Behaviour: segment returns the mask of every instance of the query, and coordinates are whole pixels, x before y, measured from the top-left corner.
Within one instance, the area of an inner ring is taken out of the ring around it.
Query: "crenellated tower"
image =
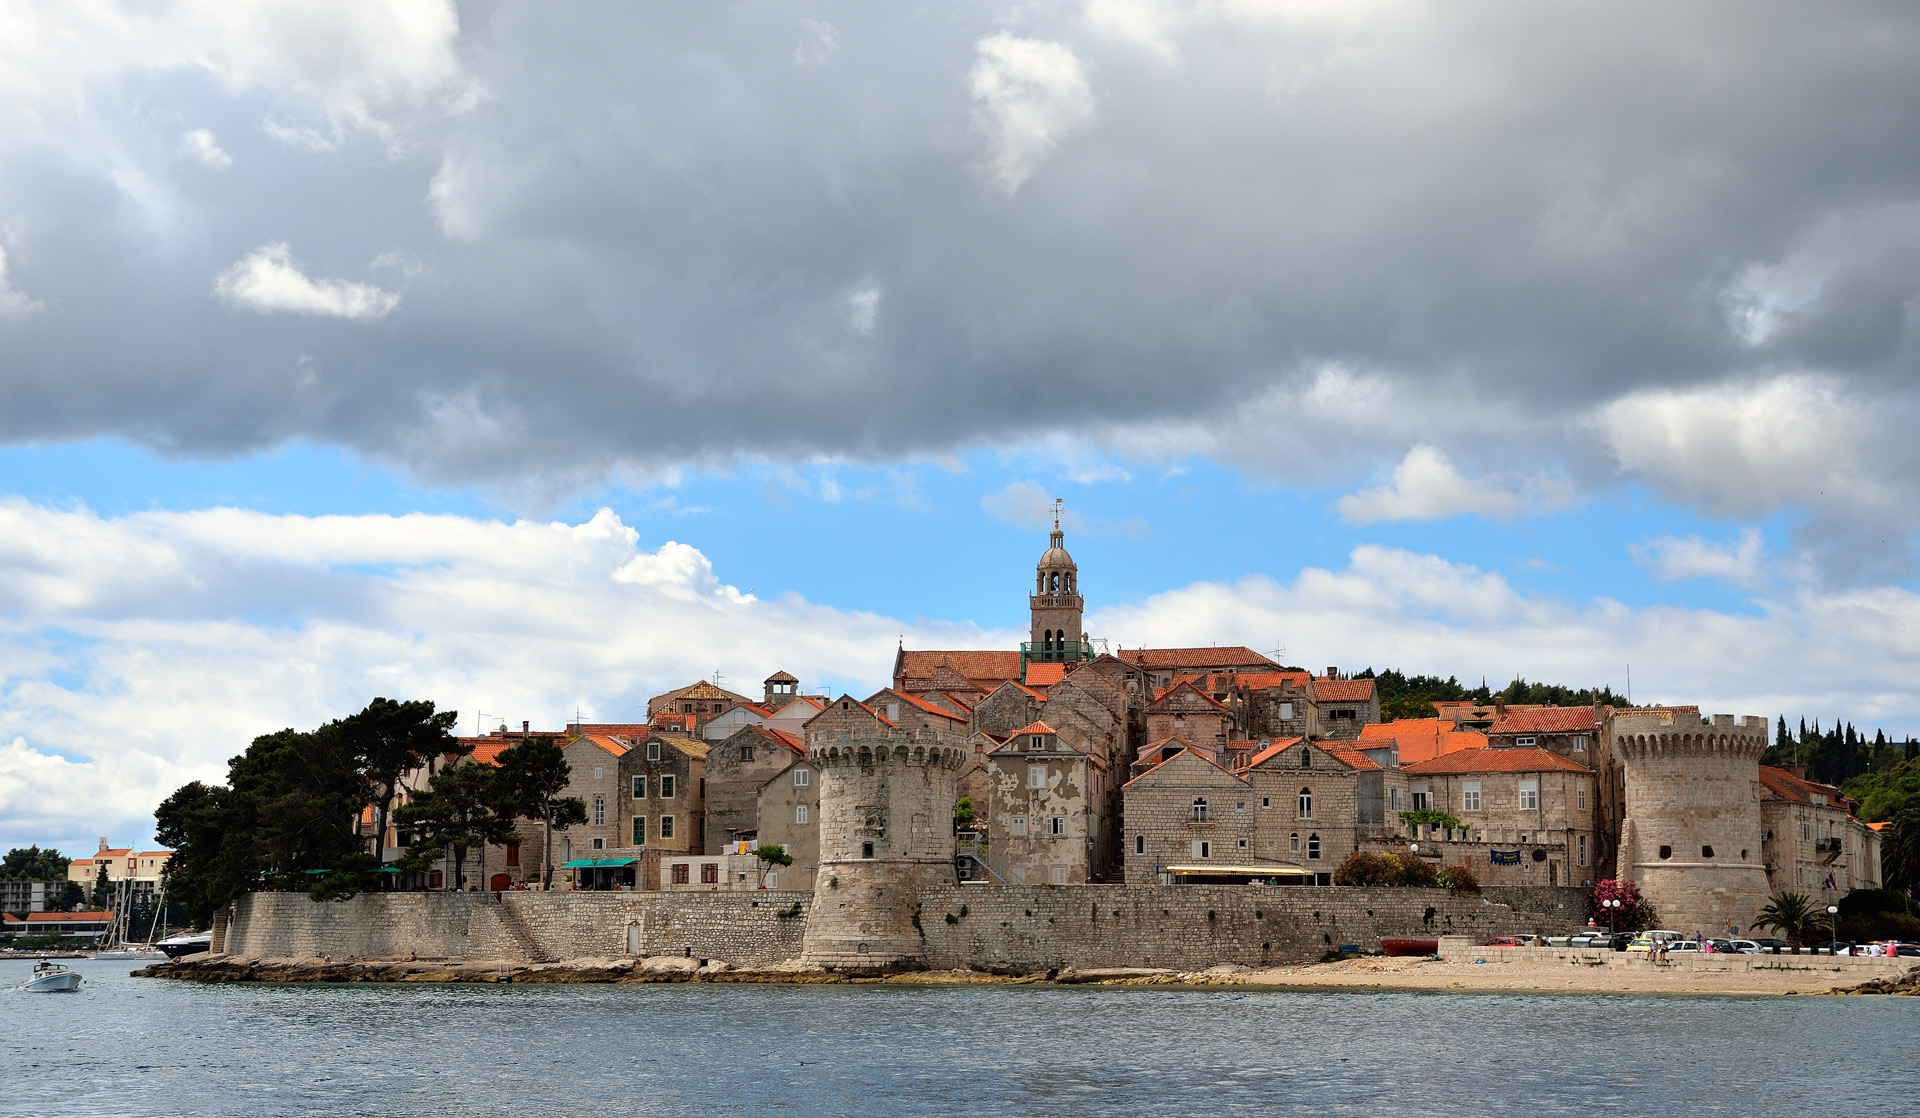
[[[1084,602],[1077,583],[1077,566],[1063,545],[1063,533],[1060,526],[1060,502],[1056,500],[1054,507],[1054,523],[1049,546],[1036,566],[1036,586],[1030,597],[1030,639],[1024,650],[1028,662],[1051,662],[1074,661],[1090,658],[1083,626]]]
[[[1630,709],[1614,715],[1612,748],[1624,772],[1625,814],[1621,826],[1617,875],[1635,882],[1655,908],[1662,927],[1688,934],[1725,935],[1730,928],[1744,934],[1770,896],[1762,852],[1761,788],[1757,763],[1767,747],[1769,728],[1765,717],[1720,715],[1704,720],[1696,707]]]
[[[915,916],[922,887],[955,884],[953,818],[958,774],[965,756],[965,721],[925,713],[908,697],[884,692],[864,703],[845,695],[807,724],[807,754],[819,778],[819,871],[803,945],[803,963],[840,971],[878,971],[925,967],[924,949]]]

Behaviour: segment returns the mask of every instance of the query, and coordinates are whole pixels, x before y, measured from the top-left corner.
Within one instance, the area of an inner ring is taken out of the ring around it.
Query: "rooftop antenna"
[[[712,682],[717,689],[721,686],[721,682],[724,677],[720,671],[716,669],[713,675]]]
[[[1626,679],[1627,705],[1630,709],[1633,706],[1631,696],[1631,673],[1630,662],[1626,666]]]

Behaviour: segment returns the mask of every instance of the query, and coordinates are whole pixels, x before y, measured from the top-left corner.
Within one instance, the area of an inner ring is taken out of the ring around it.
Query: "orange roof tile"
[[[1402,767],[1431,760],[1437,757],[1464,750],[1484,748],[1488,745],[1488,737],[1478,732],[1453,730],[1451,721],[1438,719],[1401,719],[1390,723],[1372,724],[1362,727],[1359,742],[1362,748],[1377,748],[1391,744],[1396,750]]]
[[[1439,775],[1472,773],[1565,771],[1591,774],[1591,769],[1545,749],[1529,747],[1525,748],[1488,748],[1463,750],[1403,768],[1410,775]]]
[[[1014,736],[1034,734],[1058,734],[1055,730],[1043,721],[1037,720],[1013,732]]]
[[[1364,702],[1374,698],[1375,684],[1374,679],[1338,680],[1315,678],[1312,683],[1312,693],[1317,702]]]
[[[1246,647],[1240,646],[1214,646],[1216,647],[1121,650],[1115,654],[1121,660],[1149,669],[1203,669],[1256,665],[1278,670],[1280,665]]]
[[[1509,708],[1505,716],[1497,718],[1488,733],[1494,735],[1591,732],[1597,728],[1598,722],[1591,706],[1569,707]]]
[[[766,727],[758,727],[759,732],[776,740],[788,748],[801,755],[805,755],[805,743],[799,736],[783,731]]]
[[[1148,712],[1153,712],[1153,708],[1174,699],[1180,692],[1184,691],[1207,706],[1223,712],[1228,709],[1201,691],[1189,681],[1183,681],[1161,693],[1148,708]]]
[[[887,689],[881,693],[891,695],[926,712],[937,716],[965,723],[967,719],[928,701],[895,689]]]
[[[1311,746],[1319,749],[1352,769],[1367,771],[1379,770],[1383,767],[1360,751],[1340,742],[1323,740],[1311,742]],[[1272,745],[1250,761],[1250,768],[1282,754],[1306,739],[1295,737]]]
[[[904,650],[900,653],[899,674],[903,679],[931,677],[941,666],[948,667],[971,680],[996,683],[1019,678],[1021,673],[1021,653],[988,650],[970,651],[922,651]]]
[[[1250,784],[1246,779],[1226,769],[1200,751],[1189,746],[1167,760],[1171,761],[1180,756],[1191,756],[1213,768],[1241,784]],[[1158,772],[1166,762],[1162,762],[1128,781],[1122,788],[1126,787]]]
[[[1827,804],[1846,809],[1850,812],[1855,802],[1837,787],[1808,780],[1797,776],[1783,768],[1761,765],[1759,769],[1759,776],[1763,784],[1782,797],[1796,802],[1811,803],[1811,796],[1816,795],[1824,797]]]
[[[1279,687],[1284,684],[1290,684],[1298,689],[1305,690],[1310,686],[1312,678],[1309,672],[1260,672],[1258,673],[1241,673],[1234,676],[1235,682],[1253,689],[1263,689]]]
[[[586,740],[597,746],[614,757],[618,757],[629,751],[631,747],[613,736],[608,734],[586,733],[577,736],[573,741]]]
[[[1301,736],[1294,737],[1275,741],[1266,748],[1261,750],[1252,757],[1249,762],[1250,767],[1259,764],[1283,751],[1288,747],[1302,740]]]
[[[1025,683],[1030,686],[1050,686],[1061,681],[1066,675],[1066,664],[1057,662],[1045,662],[1027,664]]]
[[[31,924],[52,924],[82,922],[100,922],[112,920],[113,914],[110,910],[72,912],[45,912],[29,913],[26,917],[26,921]]]

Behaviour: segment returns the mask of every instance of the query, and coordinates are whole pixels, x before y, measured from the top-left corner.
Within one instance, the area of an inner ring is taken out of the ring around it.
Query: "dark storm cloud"
[[[222,68],[191,52],[96,73],[67,117],[55,87],[0,154],[0,232],[14,308],[0,298],[0,437],[21,441],[119,434],[182,454],[225,454],[296,437],[338,442],[436,480],[564,487],[618,470],[813,455],[900,456],[1048,434],[1174,430],[1200,452],[1258,462],[1257,444],[1283,441],[1320,457],[1438,442],[1479,468],[1625,471],[1702,508],[1739,513],[1827,501],[1826,490],[1771,498],[1764,470],[1708,463],[1686,433],[1783,376],[1823,385],[1833,438],[1866,438],[1912,408],[1920,172],[1910,106],[1920,102],[1920,17],[1904,6],[1689,5],[1161,5],[1113,1],[1088,5],[471,5],[439,54],[428,32],[364,65]],[[1385,414],[1317,432],[1292,406],[1333,368],[1374,386]],[[292,272],[267,274],[258,299],[215,295],[220,276],[275,243]],[[327,313],[354,290],[399,296],[387,314]],[[1862,468],[1869,483],[1898,488],[1909,458]],[[200,159],[186,132],[203,127],[231,165]],[[262,33],[262,52],[301,55],[304,40]],[[1795,418],[1752,411],[1753,441]],[[1806,470],[1853,470],[1812,450]]]

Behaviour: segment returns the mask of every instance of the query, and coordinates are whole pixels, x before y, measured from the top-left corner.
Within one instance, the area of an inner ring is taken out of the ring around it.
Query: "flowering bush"
[[[1598,882],[1592,887],[1589,897],[1589,917],[1597,926],[1609,926],[1621,931],[1637,931],[1654,925],[1656,916],[1651,906],[1641,895],[1636,883],[1606,879]],[[1610,900],[1622,901],[1620,908],[1612,909],[1602,903]]]
[[[1378,855],[1362,851],[1347,856],[1336,870],[1333,879],[1336,885],[1361,886],[1431,887],[1437,883],[1438,875],[1426,861],[1413,854],[1394,852]]]
[[[1477,894],[1481,891],[1481,887],[1469,869],[1464,866],[1450,866],[1438,871],[1436,884],[1452,891]]]

